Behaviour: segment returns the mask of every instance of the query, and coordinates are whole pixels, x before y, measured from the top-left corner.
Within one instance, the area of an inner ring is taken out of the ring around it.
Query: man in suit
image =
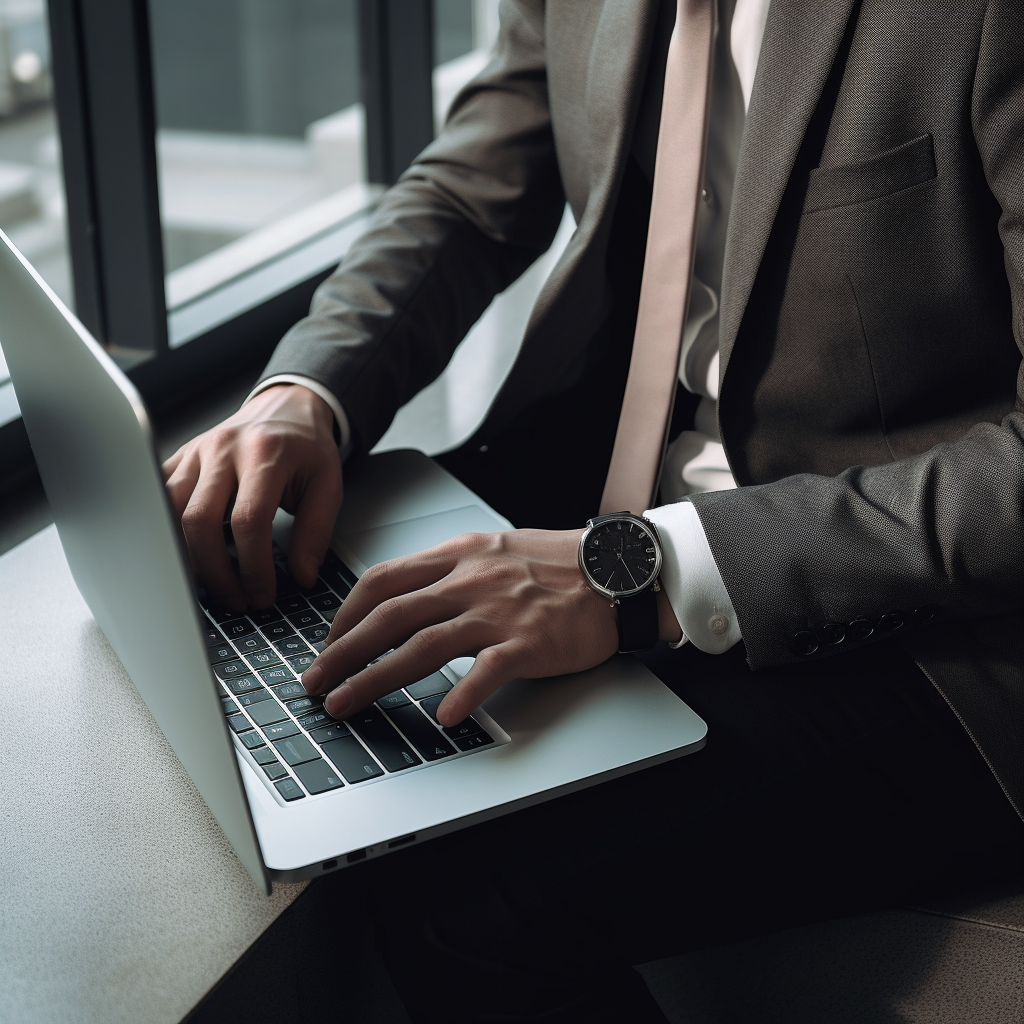
[[[692,643],[651,653],[647,662],[709,722],[709,745],[702,753],[430,845],[388,863],[378,939],[415,1020],[664,1020],[629,963],[918,896],[953,879],[1011,871],[1024,851],[1024,514],[1024,10],[1016,0],[941,3],[838,0],[825,6],[771,0],[751,76],[728,46],[745,0],[721,2],[708,166],[729,171],[705,190],[709,208],[724,210],[724,252],[695,273],[712,295],[718,373],[683,382],[662,494],[686,499],[649,512],[670,539],[658,617],[661,640]],[[460,654],[478,654],[475,668],[444,702],[440,719],[454,724],[506,679],[584,669],[617,649],[615,612],[582,582],[575,559],[581,521],[596,512],[623,391],[642,267],[661,81],[674,4],[509,0],[494,61],[457,101],[445,130],[383,199],[371,230],[319,292],[310,315],[282,340],[257,395],[235,416],[168,462],[168,484],[205,583],[229,605],[270,603],[269,519],[279,502],[298,511],[291,568],[300,580],[314,575],[342,494],[337,439],[353,458],[373,447],[399,406],[436,376],[487,303],[549,245],[567,199],[578,229],[535,307],[518,360],[476,437],[443,461],[520,526],[547,527],[489,539],[466,538],[367,575],[339,613],[328,649],[304,680],[341,717]],[[691,438],[723,457],[716,486],[694,484]],[[747,122],[732,168],[715,120],[737,115],[738,84]],[[219,534],[223,513],[237,489],[232,519],[243,575],[233,579]],[[389,646],[397,653],[367,669],[366,661]]]

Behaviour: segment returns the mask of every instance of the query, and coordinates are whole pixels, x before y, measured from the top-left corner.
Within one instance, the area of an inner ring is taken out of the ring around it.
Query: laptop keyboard
[[[496,739],[472,716],[450,729],[441,727],[436,720],[437,707],[453,683],[440,671],[379,699],[374,705],[340,723],[325,710],[322,697],[307,696],[299,677],[326,645],[331,622],[355,582],[355,575],[329,550],[315,587],[305,592],[285,573],[283,554],[275,549],[277,597],[274,609],[240,615],[219,610],[199,594],[206,615],[205,634],[210,662],[223,690],[221,702],[231,730],[283,800],[291,802],[451,758],[493,745]]]

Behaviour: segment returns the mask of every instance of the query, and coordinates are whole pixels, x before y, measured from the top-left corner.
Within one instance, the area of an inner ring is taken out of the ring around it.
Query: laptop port
[[[336,859],[325,861],[322,865],[322,870],[327,871],[331,870],[337,867],[338,863]]]
[[[353,863],[361,860],[367,858],[367,853],[366,848],[354,851],[348,854],[346,859],[348,863]]]
[[[410,834],[396,839],[388,843],[388,849],[393,849],[400,846],[405,845],[414,841],[416,837],[415,834]]]

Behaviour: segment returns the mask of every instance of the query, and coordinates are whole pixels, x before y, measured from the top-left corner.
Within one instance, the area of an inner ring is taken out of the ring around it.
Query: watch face
[[[660,568],[660,552],[648,526],[639,520],[621,519],[598,524],[592,527],[581,550],[580,560],[585,572],[600,589],[616,594],[626,594],[641,590],[656,576]]]

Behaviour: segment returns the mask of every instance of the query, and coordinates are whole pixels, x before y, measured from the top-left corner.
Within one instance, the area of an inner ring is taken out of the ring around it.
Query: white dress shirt
[[[656,525],[664,550],[661,582],[683,632],[681,644],[688,641],[707,653],[723,653],[741,639],[740,625],[693,504],[685,500],[688,494],[735,487],[718,430],[719,347],[718,330],[721,266],[735,167],[743,121],[735,116],[739,91],[744,113],[749,103],[770,0],[736,0],[731,21],[726,16],[730,2],[720,2],[719,31],[728,31],[734,75],[715,74],[712,84],[704,199],[699,213],[695,265],[688,316],[684,329],[679,371],[681,384],[700,398],[692,430],[684,430],[668,448],[660,483],[660,505],[644,513]],[[270,386],[283,383],[302,384],[323,398],[333,411],[339,429],[342,458],[350,448],[351,430],[346,414],[334,394],[317,381],[300,375],[285,374],[272,377],[257,386],[246,401]]]

